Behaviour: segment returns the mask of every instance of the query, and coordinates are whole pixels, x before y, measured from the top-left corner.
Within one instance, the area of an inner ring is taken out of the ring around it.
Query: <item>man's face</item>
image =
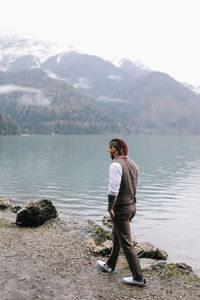
[[[116,150],[113,146],[112,148],[108,147],[108,151],[112,160],[115,158],[116,154]]]

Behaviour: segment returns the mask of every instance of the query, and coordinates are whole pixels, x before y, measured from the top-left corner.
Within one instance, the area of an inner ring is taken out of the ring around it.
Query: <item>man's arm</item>
[[[122,168],[120,164],[115,162],[110,165],[109,172],[109,178],[108,197],[108,211],[110,214],[111,218],[114,218],[115,215],[113,210],[116,199],[119,192],[120,184],[121,184],[122,172]]]
[[[108,193],[108,211],[110,214],[111,218],[114,218],[115,215],[113,210],[114,206],[117,196],[109,195]]]

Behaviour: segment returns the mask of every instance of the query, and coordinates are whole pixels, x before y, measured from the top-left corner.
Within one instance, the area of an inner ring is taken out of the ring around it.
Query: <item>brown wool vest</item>
[[[116,162],[120,164],[122,168],[122,178],[118,196],[117,197],[115,204],[115,206],[119,206],[131,204],[136,202],[136,191],[138,179],[138,167],[132,160],[128,158],[126,159],[122,156],[120,156],[113,160],[113,162]]]

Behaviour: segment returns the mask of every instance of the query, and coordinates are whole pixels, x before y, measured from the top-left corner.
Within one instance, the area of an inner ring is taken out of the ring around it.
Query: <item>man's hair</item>
[[[128,153],[128,148],[127,144],[121,139],[119,138],[116,138],[112,139],[109,143],[110,150],[113,147],[118,151],[119,155],[125,155],[125,157]]]

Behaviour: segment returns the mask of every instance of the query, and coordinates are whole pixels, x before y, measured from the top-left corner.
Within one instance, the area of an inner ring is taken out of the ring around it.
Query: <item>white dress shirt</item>
[[[122,176],[122,168],[120,164],[116,162],[112,162],[109,168],[109,179],[108,194],[113,196],[117,196],[119,192]]]

